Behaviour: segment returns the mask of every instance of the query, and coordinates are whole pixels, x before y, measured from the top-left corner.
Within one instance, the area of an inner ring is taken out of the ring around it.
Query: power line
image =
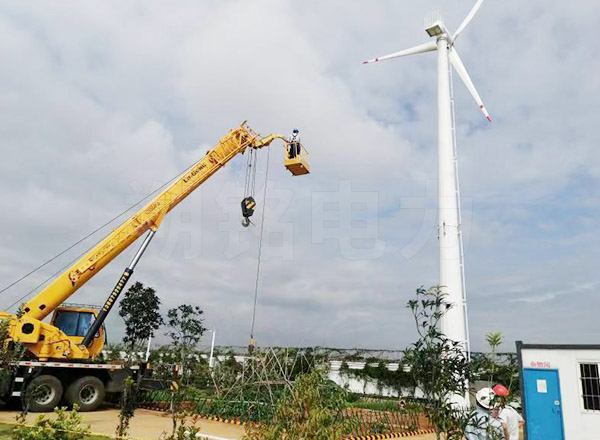
[[[8,310],[18,304],[24,299],[30,295],[34,292],[39,288],[44,285],[50,280],[61,273],[65,270],[78,259],[90,250],[96,245],[94,244],[72,260],[56,272],[28,292],[10,305],[7,309]]]
[[[92,236],[137,206],[172,182],[178,177],[193,167],[193,164],[164,183],[159,187],[117,215],[76,242],[46,261],[0,290],[0,294],[1,294],[47,265]],[[10,306],[8,307],[9,309],[35,291],[64,270],[87,252],[93,248],[98,242],[96,242],[92,246],[69,262],[69,263],[26,294]]]
[[[51,262],[55,260],[73,248],[111,223],[128,211],[134,206],[136,206],[137,204],[129,208],[110,220],[87,235],[51,258],[45,262],[35,268],[15,281],[11,283],[2,289],[0,293],[2,293],[39,270],[44,267]],[[140,201],[138,204],[142,202]]]

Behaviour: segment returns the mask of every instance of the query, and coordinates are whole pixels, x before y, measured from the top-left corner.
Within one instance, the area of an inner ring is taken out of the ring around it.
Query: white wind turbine
[[[464,344],[465,351],[469,354],[469,339],[465,287],[463,251],[460,218],[460,200],[454,120],[454,109],[450,65],[453,66],[489,122],[491,119],[456,50],[455,43],[461,33],[474,17],[484,0],[477,0],[474,6],[453,35],[446,28],[439,14],[435,14],[427,18],[425,23],[426,31],[435,40],[401,51],[366,61],[364,64],[437,50],[438,121],[439,223],[440,269],[440,284],[442,291],[448,294],[447,301],[454,305],[444,316],[440,322],[440,331],[450,339]]]

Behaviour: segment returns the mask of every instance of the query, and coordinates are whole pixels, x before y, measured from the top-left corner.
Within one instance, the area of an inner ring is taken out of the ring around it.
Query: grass
[[[142,398],[149,402],[153,403],[158,402],[170,402],[171,398],[171,392],[167,390],[155,390],[157,391],[152,391],[142,396]],[[186,399],[192,401],[196,401],[205,399],[214,398],[214,393],[209,390],[196,388],[190,388],[186,393]]]
[[[373,399],[360,399],[355,401],[346,403],[348,408],[356,408],[379,411],[384,411],[407,412],[418,413],[422,412],[422,408],[418,403],[407,401],[402,408],[399,405],[399,399],[381,399],[377,400]]]
[[[349,407],[380,411],[399,411],[398,401],[359,401],[353,402],[348,404]]]
[[[13,427],[10,425],[0,424],[0,439],[2,440],[6,440],[11,439],[11,436]]]
[[[12,432],[14,427],[13,425],[5,424],[0,423],[0,440],[12,440]],[[85,437],[85,440],[110,440],[110,438],[109,437],[99,436],[94,436],[90,435]]]
[[[348,405],[349,408],[355,408],[368,409],[376,411],[400,411],[400,407],[398,405],[398,400],[383,400],[385,399],[377,400],[363,400],[361,399],[354,402],[349,402]]]

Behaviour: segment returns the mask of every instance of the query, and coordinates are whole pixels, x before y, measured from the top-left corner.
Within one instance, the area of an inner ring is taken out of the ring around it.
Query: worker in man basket
[[[294,128],[291,134],[288,139],[288,148],[289,158],[292,159],[299,155],[301,151],[300,137],[298,128]]]

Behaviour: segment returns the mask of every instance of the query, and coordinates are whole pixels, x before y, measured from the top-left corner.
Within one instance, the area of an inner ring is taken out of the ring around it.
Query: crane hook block
[[[249,196],[244,198],[241,203],[242,215],[244,218],[242,221],[242,226],[247,227],[251,224],[249,219],[254,213],[254,209],[256,205],[256,201],[253,197]]]

